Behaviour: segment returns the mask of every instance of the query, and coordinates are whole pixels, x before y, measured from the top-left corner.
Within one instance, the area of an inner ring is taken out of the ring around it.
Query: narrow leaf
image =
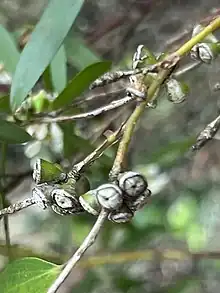
[[[61,47],[55,56],[50,65],[50,74],[53,87],[54,91],[55,91],[58,93],[62,92],[66,85],[67,81],[66,62],[66,55],[65,51],[64,46],[61,46]]]
[[[32,140],[32,138],[26,131],[15,124],[14,123],[3,120],[0,119],[0,141],[6,142],[9,143],[23,143]]]
[[[5,269],[0,273],[0,292],[9,293],[38,293],[47,292],[47,290],[50,286],[57,276],[60,267],[52,263],[47,262],[43,260],[35,258],[25,258],[14,261],[7,265]]]
[[[75,36],[70,38],[70,37],[65,40],[65,46],[67,58],[71,65],[72,64],[77,70],[81,71],[86,67],[101,60],[100,59],[90,48],[85,45],[83,40],[80,36]]]
[[[73,99],[77,97],[85,91],[93,81],[110,69],[111,65],[111,62],[105,61],[107,62],[98,62],[87,67],[73,78],[72,80],[56,99],[54,100],[53,105],[53,109],[55,110],[60,108],[69,104],[73,101]]]
[[[16,70],[12,85],[10,96],[12,111],[16,110],[21,104],[51,61],[58,50],[71,27],[83,4],[83,0],[67,0],[63,1],[57,0],[51,0],[49,3],[36,27],[31,35],[30,40],[25,47],[22,53],[18,64]]]
[[[19,59],[19,53],[15,43],[9,32],[1,25],[0,26],[0,38],[1,42],[0,55],[0,63],[2,63],[7,71],[13,74],[14,72]]]

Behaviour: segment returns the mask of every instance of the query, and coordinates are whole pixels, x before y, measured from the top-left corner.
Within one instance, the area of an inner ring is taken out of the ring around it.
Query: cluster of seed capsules
[[[109,210],[109,220],[118,223],[127,222],[133,217],[135,212],[140,209],[147,204],[149,198],[152,192],[148,188],[148,184],[146,178],[142,175],[136,172],[128,171],[123,173],[119,174],[118,178],[115,183],[109,183],[103,184],[96,189],[92,190],[85,194],[79,197],[79,201],[84,209],[88,212],[94,215],[98,215],[101,207],[103,207]]]
[[[147,204],[147,203],[152,192],[148,188],[148,184],[146,178],[142,175],[136,172],[130,171],[120,173],[117,179],[114,183],[107,183],[100,185],[97,189],[90,190],[88,184],[82,191],[82,179],[74,178],[74,176],[70,176],[63,171],[60,165],[54,164],[41,159],[38,159],[34,167],[33,176],[36,185],[33,189],[32,193],[34,200],[41,208],[45,209],[51,207],[53,211],[61,215],[78,214],[85,211],[97,217],[102,208],[109,210],[109,220],[118,223],[128,222],[133,217],[135,212]]]

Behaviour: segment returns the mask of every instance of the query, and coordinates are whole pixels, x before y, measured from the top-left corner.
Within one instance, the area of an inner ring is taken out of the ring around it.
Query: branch
[[[193,70],[202,65],[202,62],[200,61],[196,62],[195,62],[188,64],[185,66],[181,68],[172,75],[174,78],[178,78],[183,75],[187,73],[192,70]]]
[[[145,68],[140,68],[132,70],[124,71],[120,71],[108,72],[104,74],[104,75],[97,79],[90,85],[90,89],[93,89],[97,87],[101,87],[108,84],[113,83],[120,80],[121,79],[126,78],[132,75],[141,74],[139,73],[146,74],[150,72],[157,72],[157,70],[158,64],[154,64],[150,66]]]
[[[174,53],[169,56],[164,60],[158,64],[154,64],[152,67],[141,69],[141,71],[144,75],[147,72],[157,69],[161,69],[156,78],[152,83],[149,88],[147,94],[147,98],[138,105],[128,120],[125,126],[123,126],[119,131],[115,133],[107,139],[104,143],[88,156],[80,163],[76,165],[79,170],[83,170],[85,166],[89,166],[95,159],[99,157],[106,148],[117,141],[121,133],[122,128],[124,132],[122,139],[119,145],[118,151],[110,174],[110,178],[114,178],[120,172],[122,163],[127,152],[128,148],[136,123],[144,111],[146,106],[153,98],[155,93],[165,80],[182,56],[189,52],[196,43],[201,42],[204,38],[215,30],[220,27],[220,17],[218,17],[203,30],[186,43],[181,47]],[[8,214],[12,214],[25,208],[35,203],[33,199],[29,198],[19,203],[13,205],[0,211],[0,216]],[[74,172],[74,170],[69,173],[69,175]],[[138,71],[136,69],[135,73]]]
[[[1,210],[0,211],[0,220],[1,218],[1,217],[9,214],[13,214],[17,212],[30,206],[35,204],[35,202],[33,198],[28,198],[20,202],[14,204],[8,207]]]
[[[150,72],[154,72],[157,71],[159,65],[160,68],[160,64],[155,64],[146,68],[142,68],[128,71],[123,71],[109,72],[105,74],[101,77],[96,80],[91,84],[90,89],[106,85],[107,84],[112,83],[126,77],[137,74],[141,73],[146,74]],[[195,45],[200,42],[211,33],[220,27],[220,17],[218,17],[213,21],[203,30],[198,34],[192,38],[177,50],[175,53],[178,56],[182,56],[190,51],[193,47]]]
[[[76,107],[77,107],[81,105],[94,100],[98,98],[105,98],[108,93],[104,91],[104,92],[97,93],[93,94],[95,93],[88,94],[88,96],[87,97],[83,97],[82,99],[82,96],[80,100],[80,98],[75,101],[74,100],[71,106]],[[109,94],[114,95],[116,95],[120,94],[123,90],[123,88],[118,88],[120,89],[112,89],[109,93]]]
[[[161,70],[158,74],[156,79],[152,83],[149,88],[147,92],[147,98],[137,106],[126,124],[122,139],[121,139],[116,156],[114,163],[109,175],[110,179],[113,181],[116,179],[122,168],[122,164],[125,156],[128,150],[129,143],[130,143],[135,126],[137,122],[143,113],[148,103],[153,99],[156,92],[170,74],[176,65],[179,61],[185,54],[189,53],[192,48],[198,43],[202,41],[208,35],[220,27],[220,17],[218,17],[199,33],[193,37],[175,52],[171,54],[156,66],[161,68]]]
[[[200,149],[210,140],[215,136],[220,127],[220,114],[215,120],[208,124],[205,128],[199,135],[197,138],[196,143],[192,146],[192,150],[195,151],[199,150]]]
[[[162,70],[158,75],[157,79],[152,83],[149,89],[147,95],[148,93],[147,99],[140,103],[136,108],[130,117],[125,126],[125,128],[122,139],[120,142],[116,156],[114,163],[109,175],[111,180],[115,181],[114,180],[118,175],[121,170],[123,161],[126,154],[128,150],[129,144],[131,140],[134,129],[138,120],[143,113],[147,104],[152,100],[157,89],[162,84],[165,79],[169,74],[170,70]]]
[[[117,141],[120,137],[122,133],[124,122],[119,128],[119,129],[107,137],[107,139],[97,148],[83,160],[78,163],[78,164],[74,165],[73,169],[68,173],[68,177],[71,178],[76,176],[74,175],[80,175],[80,173],[84,172],[85,168],[89,167],[95,160],[99,158],[106,149]],[[12,214],[17,212],[30,206],[35,204],[36,203],[34,199],[32,198],[28,198],[20,202],[14,204],[8,207],[1,210],[0,211],[0,219],[5,215]],[[22,175],[22,179],[24,175],[25,176],[29,175],[32,173],[29,171],[23,174]],[[17,180],[16,178],[16,182],[17,184]]]
[[[219,16],[214,20],[199,33],[192,38],[182,46],[175,52],[177,56],[178,55],[181,56],[181,57],[187,53],[198,43],[199,43],[210,34],[214,31],[220,28],[220,18]]]
[[[71,272],[73,268],[83,255],[86,251],[95,241],[95,240],[99,233],[108,215],[108,211],[104,209],[102,209],[92,229],[81,245],[71,258],[69,260],[63,270],[55,281],[52,285],[48,290],[47,293],[53,293],[57,292],[57,291],[66,279]]]
[[[124,105],[128,103],[133,100],[134,100],[134,96],[125,96],[124,98],[114,101],[113,101],[109,104],[91,111],[84,113],[77,114],[73,115],[65,116],[60,116],[52,118],[47,117],[33,120],[33,121],[30,122],[39,123],[47,123],[60,122],[69,121],[86,118],[92,118],[99,115],[111,110],[115,109]]]
[[[169,69],[171,66],[171,59],[173,62],[172,67],[177,64],[178,60],[177,59],[190,51],[194,45],[195,45],[212,32],[217,29],[220,25],[220,17],[217,18],[204,29],[181,47],[173,54],[172,54],[166,59],[162,61],[144,68],[140,68],[132,70],[126,71],[121,71],[109,72],[105,74],[96,80],[91,84],[90,89],[97,87],[103,86],[107,84],[115,82],[121,79],[129,76],[138,74],[143,73],[141,74],[145,75],[150,72],[158,72],[161,68],[165,69],[167,65],[166,62],[168,62]],[[57,122],[68,121],[78,119],[88,118],[96,116],[101,114],[107,111],[114,109],[123,105],[127,103],[131,100],[131,97],[124,97],[126,98],[116,101],[114,101],[108,105],[104,106],[92,111],[86,113],[78,114],[70,116],[62,116],[51,118],[46,117],[46,118],[35,119],[33,122],[39,122],[44,123]],[[193,65],[193,67],[198,65],[197,64]],[[190,69],[186,69],[187,72]]]

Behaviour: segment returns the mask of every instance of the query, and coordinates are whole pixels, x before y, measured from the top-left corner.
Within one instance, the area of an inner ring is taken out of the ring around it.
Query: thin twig
[[[181,68],[174,73],[173,74],[172,76],[175,78],[178,78],[183,75],[189,72],[190,71],[195,69],[202,65],[202,62],[200,61],[196,62],[195,62],[188,64],[185,66]]]
[[[117,93],[117,95],[123,91],[123,88],[118,88],[120,89],[115,89],[109,92],[103,92],[96,94],[98,93],[94,94],[94,93],[89,95],[85,98],[82,98],[73,102],[72,105],[73,107],[77,107],[83,104],[99,98],[104,98],[108,95],[106,94],[116,95]]]
[[[48,290],[47,293],[53,293],[57,292],[57,291],[64,282],[71,272],[73,268],[87,250],[95,241],[108,215],[108,211],[104,209],[102,209],[93,227],[90,232],[81,245],[71,258],[69,260],[63,270],[55,281],[52,285]]]
[[[104,75],[97,79],[90,85],[90,89],[93,89],[97,87],[101,87],[108,84],[113,83],[120,80],[121,79],[126,78],[132,75],[141,74],[139,73],[146,74],[150,72],[154,72],[157,71],[158,65],[159,64],[154,64],[144,68],[140,68],[132,70],[124,71],[120,71],[108,72],[104,74]]]
[[[125,96],[124,98],[114,101],[113,101],[109,104],[94,110],[84,113],[82,113],[74,115],[64,116],[60,116],[52,118],[46,117],[38,119],[35,119],[34,122],[46,123],[59,122],[69,121],[86,118],[90,118],[94,117],[111,110],[115,109],[124,105],[128,103],[134,99],[134,96]]]
[[[207,125],[203,131],[201,132],[197,138],[196,143],[192,146],[192,150],[195,151],[199,150],[200,149],[210,140],[215,136],[217,132],[220,128],[220,114],[217,118]]]
[[[8,207],[1,210],[0,211],[0,220],[1,218],[1,217],[9,214],[13,214],[17,212],[30,206],[35,204],[35,202],[33,198],[27,198],[20,202],[14,204]]]
[[[195,62],[188,64],[185,66],[177,70],[173,75],[174,78],[178,78],[183,75],[194,69],[198,68],[203,63],[200,61],[196,62]],[[72,106],[75,107],[77,107],[87,102],[94,100],[98,98],[106,97],[107,93],[105,92],[98,94],[94,94],[90,95],[84,99],[81,99],[77,101],[73,102]],[[117,94],[123,91],[123,89],[121,88],[119,89],[114,90],[108,93],[112,95],[114,94]],[[60,115],[61,112],[57,112],[54,114],[56,114],[55,116]],[[128,71],[128,73],[134,72],[132,71]],[[64,108],[62,112],[65,110]],[[52,116],[54,117],[54,115]],[[127,78],[127,75],[126,76]]]
[[[74,175],[76,171],[78,173],[83,173],[86,168],[87,168],[96,160],[102,155],[105,150],[113,144],[116,143],[122,134],[123,130],[123,127],[125,123],[121,123],[123,124],[117,130],[107,137],[105,141],[100,145],[91,153],[85,158],[81,161],[75,165],[74,164],[73,170],[69,172],[69,176],[71,177],[73,172]]]
[[[90,85],[90,89],[93,89],[97,87],[101,87],[111,83],[113,83],[115,82],[133,75],[136,75],[141,73],[145,75],[148,73],[152,72],[152,73],[156,72],[157,73],[163,62],[159,62],[157,63],[156,63],[147,67],[134,69],[134,70],[123,71],[119,71],[109,72],[105,73],[104,75],[97,79]],[[193,68],[198,66],[199,65],[195,63],[194,62],[192,66]],[[191,70],[191,68],[186,69],[189,70]]]

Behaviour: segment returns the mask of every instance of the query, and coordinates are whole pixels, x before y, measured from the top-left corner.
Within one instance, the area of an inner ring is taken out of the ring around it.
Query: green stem
[[[138,105],[130,117],[126,124],[122,139],[121,139],[113,166],[110,173],[110,179],[114,181],[116,179],[122,168],[122,164],[125,156],[128,150],[129,145],[137,122],[143,113],[147,104],[153,99],[156,92],[169,75],[170,72],[174,67],[179,60],[178,58],[175,61],[175,57],[181,57],[186,54],[191,50],[193,46],[200,42],[211,33],[220,27],[220,17],[218,17],[212,22],[198,34],[191,39],[182,46],[175,52],[167,57],[168,58],[161,63],[165,64],[166,60],[171,65],[173,59],[173,64],[167,69],[161,69],[156,79],[153,81],[148,90],[147,97],[145,101]],[[174,58],[170,58],[173,56]]]
[[[157,77],[157,78],[151,85],[148,91],[148,95],[145,101],[141,102],[135,109],[126,124],[122,139],[119,144],[118,150],[116,156],[112,169],[110,173],[110,179],[114,181],[118,174],[121,170],[124,157],[128,150],[129,144],[131,140],[134,129],[139,118],[143,113],[146,107],[147,103],[148,103],[153,99],[155,94],[157,90],[164,81],[169,74],[170,70],[161,70]]]
[[[187,42],[176,51],[175,54],[181,56],[181,57],[190,51],[194,45],[195,46],[198,43],[202,41],[205,38],[211,33],[220,28],[220,17],[218,17],[214,20],[199,33]]]
[[[11,244],[10,243],[10,237],[9,226],[8,215],[4,216],[3,221],[5,236],[5,240],[9,259],[11,258],[10,249]],[[1,173],[3,176],[4,177],[6,168],[6,155],[7,147],[6,143],[3,142],[2,144],[1,151],[1,158],[2,156],[1,163]],[[0,194],[0,203],[1,209],[7,207],[7,203],[5,199],[5,196],[3,192],[4,186],[4,178],[3,178],[1,179],[0,180],[0,189],[1,187]]]

